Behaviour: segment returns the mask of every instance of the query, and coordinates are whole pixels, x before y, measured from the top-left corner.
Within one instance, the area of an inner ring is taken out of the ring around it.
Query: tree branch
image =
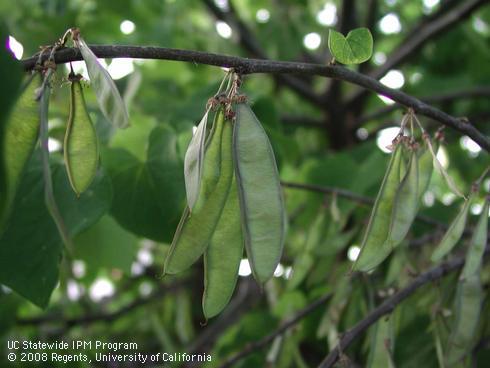
[[[484,86],[478,86],[473,88],[458,91],[454,91],[436,95],[432,95],[419,98],[424,102],[430,104],[451,102],[455,100],[476,98],[483,97],[490,97],[490,87]],[[368,121],[377,119],[382,116],[387,114],[400,108],[401,106],[396,104],[392,104],[383,107],[377,110],[360,117],[355,122],[355,127],[358,127]]]
[[[472,12],[488,2],[487,0],[469,0],[463,2],[457,7],[448,11],[442,7],[435,15],[431,17],[429,22],[422,21],[414,27],[400,44],[396,50],[391,53],[387,61],[380,66],[368,74],[371,78],[379,79],[391,69],[401,64],[414,54],[420,51],[421,47],[429,40],[435,37],[472,14]],[[355,104],[366,95],[366,91],[360,90],[351,95],[348,100],[348,104]]]
[[[246,356],[264,347],[274,340],[277,336],[281,335],[315,310],[320,306],[326,303],[331,297],[331,292],[323,296],[298,312],[291,318],[282,324],[274,331],[260,340],[251,343],[245,346],[243,350],[225,360],[225,362],[219,367],[222,368],[232,367],[237,362]]]
[[[388,314],[394,310],[398,305],[410,296],[421,287],[433,281],[441,278],[449,273],[459,269],[464,265],[465,257],[456,257],[437,266],[436,266],[417,277],[413,282],[390,297],[373,310],[363,319],[353,327],[344,333],[338,343],[321,363],[318,368],[327,368],[332,367],[339,358],[339,353],[345,351],[351,344],[358,337],[366,330],[383,316]],[[487,248],[485,254],[489,253],[490,248]]]
[[[415,112],[438,121],[470,137],[484,149],[490,152],[490,139],[484,135],[469,123],[449,115],[405,93],[389,88],[373,78],[366,76],[338,65],[325,65],[295,62],[254,59],[243,58],[204,52],[168,48],[135,46],[97,46],[89,46],[97,56],[103,58],[119,58],[124,57],[150,59],[159,59],[181,61],[232,68],[243,74],[261,73],[315,75],[330,78],[340,79],[360,86],[387,97],[407,107],[411,107]],[[54,56],[55,62],[59,64],[82,59],[80,52],[75,48],[65,48],[56,52]],[[30,70],[34,68],[38,57],[35,56],[22,61],[25,70]],[[45,61],[49,55],[45,54],[40,60]]]

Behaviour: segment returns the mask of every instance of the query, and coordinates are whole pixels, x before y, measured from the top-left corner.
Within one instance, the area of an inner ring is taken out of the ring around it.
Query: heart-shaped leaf
[[[7,228],[0,238],[0,283],[7,286],[36,305],[43,308],[47,306],[50,296],[58,281],[59,267],[62,251],[62,241],[54,222],[49,214],[44,201],[44,187],[42,167],[39,151],[35,151],[26,169],[19,186]],[[72,237],[96,223],[110,208],[112,193],[110,178],[100,169],[90,187],[78,198],[71,188],[63,166],[58,163],[53,162],[51,166],[53,178],[54,195],[62,216]]]
[[[373,38],[368,28],[358,28],[349,32],[346,37],[340,33],[334,30],[330,30],[329,34],[328,45],[331,52],[336,61],[345,64],[358,64],[367,61],[371,57],[373,49]]]
[[[179,156],[177,149],[177,137],[174,131],[169,125],[160,124],[150,132],[145,161],[141,161],[126,150],[121,148],[112,148],[102,151],[102,163],[107,169],[112,179],[114,195],[111,211],[112,215],[123,228],[141,236],[158,241],[170,242],[174,231],[178,224],[185,197],[183,169],[183,163]]]

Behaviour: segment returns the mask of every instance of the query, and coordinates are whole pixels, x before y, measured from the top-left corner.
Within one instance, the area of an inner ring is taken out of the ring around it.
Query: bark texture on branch
[[[307,63],[244,58],[197,51],[146,46],[91,45],[90,47],[97,56],[103,58],[136,58],[170,60],[187,62],[233,68],[238,72],[244,74],[262,73],[312,75],[342,80],[356,85],[390,98],[400,104],[413,109],[417,113],[435,120],[468,136],[488,152],[490,152],[490,139],[479,131],[470,123],[452,116],[413,97],[400,91],[389,88],[372,78],[338,65],[326,65]],[[54,61],[58,64],[82,59],[80,52],[74,48],[65,48],[55,52]],[[22,61],[25,70],[30,70],[35,67],[38,55]],[[40,59],[44,61],[48,58],[48,52]]]

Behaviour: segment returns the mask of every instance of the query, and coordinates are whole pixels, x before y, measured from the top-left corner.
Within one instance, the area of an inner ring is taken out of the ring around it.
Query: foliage
[[[192,137],[192,130],[203,118],[224,74],[220,68],[176,61],[107,59],[108,74],[84,43],[151,45],[258,58],[326,63],[334,60],[364,74],[372,74],[417,35],[419,30],[468,2],[447,1],[430,8],[417,2],[385,1],[328,1],[329,7],[315,0],[277,2],[233,1],[224,9],[212,1],[46,1],[22,0],[0,4],[6,27],[0,21],[0,34],[5,45],[8,33],[24,44],[24,59],[38,52],[40,45],[53,44],[68,28],[77,26],[83,36],[66,45],[83,47],[92,84],[85,80],[68,82],[69,64],[59,65],[51,80],[49,115],[50,160],[53,194],[74,249],[68,250],[45,204],[45,172],[36,139],[12,140],[7,130],[29,117],[12,119],[26,92],[20,66],[3,47],[0,51],[0,71],[2,78],[0,129],[0,352],[2,363],[9,352],[6,340],[137,342],[140,353],[210,353],[213,360],[204,366],[218,367],[239,352],[248,352],[232,366],[315,367],[341,342],[342,334],[413,282],[414,278],[443,261],[468,254],[468,260],[421,287],[356,338],[339,359],[363,366],[434,367],[450,364],[478,365],[488,361],[490,268],[482,256],[488,236],[489,177],[482,174],[489,165],[488,154],[456,130],[445,128],[443,140],[436,121],[418,117],[435,145],[430,149],[416,122],[408,126],[397,108],[383,112],[386,105],[374,92],[349,101],[360,87],[341,81],[310,76],[244,75],[242,88],[257,119],[247,109],[247,121],[261,124],[270,141],[281,180],[288,225],[282,256],[272,279],[259,286],[252,278],[261,272],[254,263],[248,273],[243,249],[217,247],[239,237],[232,229],[247,215],[279,210],[272,198],[278,189],[241,204],[253,192],[275,167],[266,147],[248,147],[249,153],[263,153],[259,167],[244,159],[240,168],[251,179],[240,192],[220,192],[219,214],[213,217],[207,209],[199,219],[200,187],[207,185],[205,148],[213,117]],[[403,75],[403,92],[424,99],[455,117],[467,117],[480,132],[489,137],[488,110],[490,6],[478,6],[392,66]],[[183,211],[200,223],[207,221],[226,231],[199,235],[211,241],[212,248],[203,249],[178,274],[161,276]],[[397,133],[386,138],[386,127],[400,126],[414,139],[391,155],[385,149]],[[273,257],[260,280],[265,282],[283,244],[280,240],[271,254],[263,245],[255,250],[245,241],[247,252]],[[437,140],[443,173],[437,165],[428,184],[420,184],[423,161],[430,169]],[[402,31],[386,34],[380,22],[387,13],[397,14]],[[318,49],[308,50],[302,40],[313,31],[322,38]],[[273,222],[260,222],[260,234],[244,235],[264,239]],[[307,310],[290,328],[275,334],[276,328]],[[232,28],[231,38],[218,35],[224,19]],[[119,30],[124,19],[134,23],[135,31],[127,34]],[[321,100],[318,104],[293,85],[302,85]],[[96,349],[68,350],[96,359]],[[324,19],[335,6],[336,18],[327,27]],[[27,123],[37,132],[37,108]],[[233,215],[239,206],[251,206],[241,218]],[[75,73],[83,73],[83,62],[72,63]],[[38,85],[37,79],[27,86],[32,97]],[[360,262],[367,253],[373,258],[366,267]],[[225,188],[235,185],[235,175],[230,174]],[[208,270],[217,268],[225,278],[213,276]],[[191,139],[196,151],[185,155]],[[184,210],[191,191],[190,213]],[[265,338],[264,346],[248,345]],[[21,106],[21,115],[28,115],[29,107]],[[468,199],[458,198],[457,187]],[[201,301],[205,287],[204,315]],[[307,308],[323,297],[315,308]],[[67,366],[53,361],[50,366]]]

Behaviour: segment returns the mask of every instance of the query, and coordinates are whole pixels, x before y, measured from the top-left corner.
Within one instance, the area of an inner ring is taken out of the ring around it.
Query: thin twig
[[[226,359],[224,363],[219,367],[221,368],[232,367],[235,363],[252,353],[265,347],[277,337],[281,335],[301,321],[320,306],[326,303],[331,297],[331,292],[323,296],[298,312],[291,318],[282,324],[274,331],[260,340],[251,343],[245,346],[245,348],[236,354]]]
[[[150,59],[160,59],[181,61],[234,68],[241,74],[266,73],[277,74],[291,74],[314,75],[330,78],[340,79],[350,83],[355,84],[387,97],[407,107],[411,107],[416,113],[431,118],[468,136],[486,150],[490,152],[490,139],[480,132],[472,125],[466,121],[449,115],[444,112],[425,103],[416,98],[397,90],[389,88],[375,79],[361,74],[338,65],[325,65],[306,63],[243,58],[204,52],[176,49],[154,47],[132,46],[94,46],[89,46],[97,56],[103,58],[119,58],[124,57]],[[55,63],[64,63],[82,59],[79,50],[74,48],[65,48],[55,53]],[[31,70],[34,66],[38,57],[33,57],[22,61],[25,70]]]
[[[439,94],[419,98],[424,102],[429,104],[450,102],[452,101],[464,99],[471,99],[481,97],[490,97],[490,87],[484,86],[480,86],[458,91],[455,91]],[[367,122],[373,120],[375,120],[385,115],[403,107],[397,104],[391,104],[393,105],[388,105],[358,118],[354,123],[354,127],[358,127]]]
[[[337,346],[336,345],[318,367],[321,368],[328,368],[333,366],[339,358],[339,352],[344,351],[351,345],[353,341],[383,316],[390,313],[401,303],[421,287],[431,282],[439,279],[451,272],[459,269],[464,265],[465,257],[456,257],[448,261],[434,267],[420,275],[406,287],[402,289],[387,299],[372,311],[363,319],[350,329],[343,334]],[[487,247],[486,253],[487,255],[490,249]]]

